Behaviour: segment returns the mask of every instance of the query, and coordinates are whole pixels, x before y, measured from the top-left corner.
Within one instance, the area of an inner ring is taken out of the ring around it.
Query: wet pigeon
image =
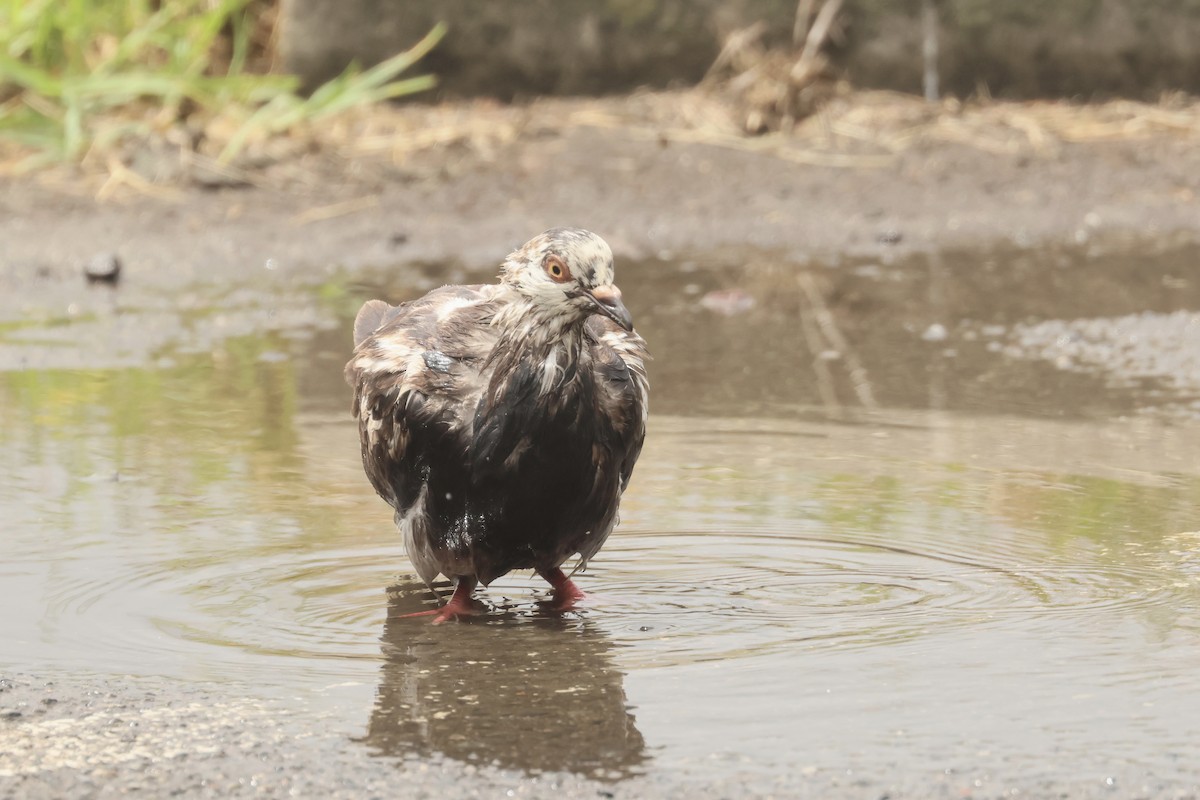
[[[436,623],[472,612],[472,591],[515,569],[533,569],[553,586],[555,604],[567,609],[583,595],[560,567],[576,553],[584,565],[600,548],[616,523],[619,503],[643,444],[648,399],[647,352],[616,287],[611,249],[600,237],[583,229],[557,228],[538,235],[505,259],[498,284],[444,287],[395,308],[375,299],[363,305],[354,323],[355,351],[344,372],[355,393],[353,412],[358,419],[364,470],[376,490],[395,510],[395,520],[417,573],[431,587],[439,572],[457,583],[451,601],[435,613]]]

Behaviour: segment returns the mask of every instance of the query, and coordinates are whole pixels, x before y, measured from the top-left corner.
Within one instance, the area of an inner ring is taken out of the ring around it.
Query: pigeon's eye
[[[544,269],[551,279],[557,282],[565,282],[571,278],[570,272],[564,262],[557,256],[551,255],[546,258],[544,265]]]

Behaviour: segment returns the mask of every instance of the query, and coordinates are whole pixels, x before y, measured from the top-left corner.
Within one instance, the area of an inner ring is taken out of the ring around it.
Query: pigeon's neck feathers
[[[499,308],[492,318],[491,324],[497,335],[496,350],[537,358],[556,352],[572,361],[578,357],[582,342],[584,317],[580,316],[578,309],[564,303],[555,304],[540,302],[508,287],[501,295]]]
[[[575,309],[543,305],[515,291],[509,291],[490,322],[498,338],[486,361],[485,368],[492,370],[487,392],[494,404],[509,390],[516,388],[508,383],[519,376],[527,376],[532,382],[528,386],[539,398],[566,388],[580,375],[579,364],[582,356],[584,337],[583,320]]]
[[[575,313],[547,313],[555,308],[514,292],[498,309],[491,321],[497,339],[482,368],[487,382],[475,411],[470,451],[474,479],[481,480],[483,476],[516,459],[544,436],[559,437],[568,418],[577,418],[577,400],[590,384],[585,380],[583,320]]]

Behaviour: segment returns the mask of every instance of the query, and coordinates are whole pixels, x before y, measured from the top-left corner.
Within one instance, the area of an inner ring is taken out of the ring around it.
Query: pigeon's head
[[[542,318],[561,320],[566,323],[581,322],[593,314],[604,314],[626,330],[632,330],[632,319],[621,298],[621,293],[614,283],[613,256],[608,244],[596,234],[577,228],[555,228],[538,235],[507,257],[501,269],[502,283],[526,298]]]

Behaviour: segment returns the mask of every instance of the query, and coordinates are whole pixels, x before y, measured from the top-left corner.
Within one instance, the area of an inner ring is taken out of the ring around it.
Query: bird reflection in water
[[[605,780],[619,780],[634,773],[646,761],[645,744],[627,704],[622,673],[611,660],[612,641],[585,617],[527,611],[492,614],[471,624],[433,627],[400,616],[410,611],[425,587],[416,585],[394,589],[381,641],[385,662],[364,742],[383,756],[445,756],[455,760],[534,772],[567,771]]]

